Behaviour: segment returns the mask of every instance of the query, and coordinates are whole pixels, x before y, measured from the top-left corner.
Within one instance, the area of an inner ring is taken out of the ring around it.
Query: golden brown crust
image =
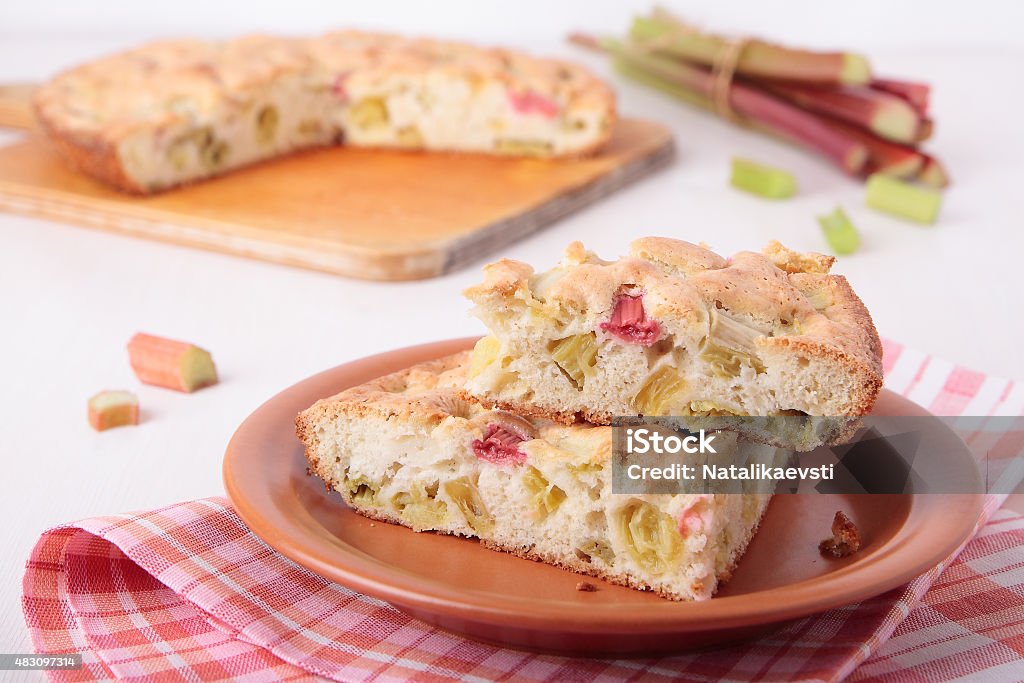
[[[517,413],[531,418],[547,420],[562,425],[571,425],[585,423],[596,425],[610,425],[614,416],[606,413],[587,411],[578,412],[549,410],[530,403],[511,403],[472,394],[464,390],[459,390],[459,396],[467,401],[476,403],[489,410],[494,409],[503,410]]]
[[[465,393],[463,388],[470,351],[465,351],[386,375],[320,400],[296,416],[296,434],[305,446],[313,470],[326,477],[331,463],[320,464],[317,460],[319,449],[316,427],[339,419],[374,416],[384,420],[394,417],[406,423],[432,429],[451,416],[467,420],[467,428],[481,435],[491,423],[503,423],[505,416],[490,413],[492,406],[487,406]],[[611,428],[577,423],[572,430],[566,430],[566,425],[573,425],[572,420],[545,420],[542,416],[519,412],[509,417],[521,420],[525,417],[534,419],[529,421],[532,440],[524,441],[522,448],[534,457],[549,459],[570,459],[577,465],[608,462],[611,457],[611,437],[605,432]],[[551,446],[568,438],[586,442],[587,448],[564,450]]]
[[[661,237],[645,237],[632,241],[630,251],[632,256],[650,261],[670,271],[676,271],[689,275],[709,270],[714,270],[727,267],[727,260],[705,247],[674,239]]]
[[[470,352],[465,351],[398,371],[345,390],[335,395],[319,400],[296,417],[297,435],[308,447],[315,438],[315,426],[322,421],[336,419],[342,416],[358,417],[376,415],[385,418],[392,416],[425,424],[436,425],[450,415],[458,415],[463,409],[452,400],[457,398],[455,387],[459,386],[464,378]]]
[[[816,273],[825,274],[829,272],[835,261],[835,257],[813,252],[804,253],[796,252],[787,248],[777,241],[773,240],[769,242],[763,252],[776,266],[788,273]]]
[[[513,412],[538,420],[543,420],[565,426],[587,424],[595,426],[612,426],[614,418],[626,416],[594,411],[582,411],[578,412],[547,410],[530,403],[515,403],[492,400],[461,390],[458,396],[469,403],[475,403],[489,410],[494,409]],[[852,417],[842,422],[835,422],[815,440],[804,443],[794,443],[782,438],[768,430],[758,430],[759,425],[755,420],[750,428],[738,428],[741,440],[803,451],[824,445],[846,444],[863,426],[863,420],[858,417]],[[724,424],[720,429],[737,429]]]
[[[144,194],[147,190],[139,186],[126,174],[118,156],[115,144],[112,139],[94,131],[72,131],[60,128],[59,122],[55,122],[46,111],[37,104],[34,107],[38,123],[56,149],[71,165],[113,187],[132,194]]]

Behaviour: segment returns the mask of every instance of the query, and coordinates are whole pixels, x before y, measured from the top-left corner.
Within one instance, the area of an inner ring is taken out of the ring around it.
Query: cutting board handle
[[[37,85],[29,83],[20,83],[16,84],[0,84],[0,127],[27,129],[33,128],[35,123],[31,105],[31,96]]]

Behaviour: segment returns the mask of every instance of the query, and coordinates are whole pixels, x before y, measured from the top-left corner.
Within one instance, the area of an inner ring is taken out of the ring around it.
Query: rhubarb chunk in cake
[[[398,372],[317,402],[297,417],[297,432],[305,447],[311,470],[360,514],[412,528],[479,538],[483,545],[640,589],[649,589],[675,601],[707,599],[730,573],[758,527],[770,498],[753,482],[740,493],[631,495],[612,493],[612,427],[562,424],[486,408],[460,398],[470,354],[466,352]],[[765,445],[740,441],[725,435],[715,442],[724,458],[783,458],[787,454]]]
[[[870,411],[882,386],[881,345],[869,314],[844,277],[828,273],[834,259],[820,254],[799,254],[773,241],[762,253],[742,252],[726,259],[701,246],[673,239],[649,237],[633,241],[629,256],[609,263],[600,259],[577,242],[568,246],[562,264],[538,274],[527,264],[506,259],[485,267],[485,281],[465,293],[476,304],[474,312],[491,331],[474,349],[466,390],[485,404],[568,423],[579,417],[607,425],[613,416],[773,416],[777,415],[858,416]]]

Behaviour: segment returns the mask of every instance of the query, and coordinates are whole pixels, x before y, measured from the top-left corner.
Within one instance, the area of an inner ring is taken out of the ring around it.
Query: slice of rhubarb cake
[[[632,495],[612,493],[612,427],[581,424],[569,425],[487,408],[460,398],[469,360],[469,351],[397,372],[317,402],[297,417],[297,434],[304,444],[311,470],[360,514],[412,528],[478,538],[486,546],[679,600],[698,600],[710,597],[730,573],[756,531],[771,496],[761,493]],[[715,444],[730,457],[773,459],[786,455],[769,446],[723,437]]]
[[[474,312],[491,331],[475,348],[466,387],[470,394],[486,404],[567,423],[579,418],[605,425],[615,416],[860,416],[871,410],[882,386],[881,344],[868,312],[844,277],[828,273],[834,258],[819,254],[794,252],[773,241],[763,252],[739,252],[727,260],[704,247],[673,239],[649,237],[633,241],[628,257],[604,262],[578,242],[570,244],[560,265],[538,274],[528,264],[506,259],[485,267],[485,280],[465,293],[476,304]]]

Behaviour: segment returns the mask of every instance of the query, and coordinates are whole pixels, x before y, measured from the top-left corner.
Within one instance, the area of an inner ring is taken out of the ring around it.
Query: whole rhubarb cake
[[[86,172],[122,190],[145,194],[209,176],[298,149],[334,144],[546,157],[587,154],[607,141],[616,116],[613,91],[583,68],[565,61],[535,58],[516,51],[392,35],[345,31],[312,38],[291,38],[256,35],[220,42],[176,40],[153,43],[71,69],[38,88],[34,101],[38,120],[63,155]]]
[[[771,498],[750,481],[742,494],[613,494],[611,485],[612,427],[583,424],[563,425],[548,420],[480,406],[461,397],[469,362],[468,351],[397,372],[317,402],[299,415],[295,423],[312,471],[360,514],[412,528],[478,538],[486,546],[636,588],[648,589],[673,600],[708,599],[729,575],[754,534]],[[722,434],[716,444],[722,454],[732,458],[782,459],[785,451]]]
[[[525,263],[505,259],[486,267],[484,282],[465,291],[490,333],[476,345],[466,386],[468,393],[485,404],[566,423],[581,419],[607,425],[614,416],[860,416],[870,411],[882,387],[881,343],[868,312],[845,278],[829,273],[834,258],[819,254],[794,252],[773,241],[763,252],[740,252],[727,259],[704,247],[674,239],[650,237],[633,241],[628,257],[605,262],[577,242],[569,245],[559,266],[539,273]]]

